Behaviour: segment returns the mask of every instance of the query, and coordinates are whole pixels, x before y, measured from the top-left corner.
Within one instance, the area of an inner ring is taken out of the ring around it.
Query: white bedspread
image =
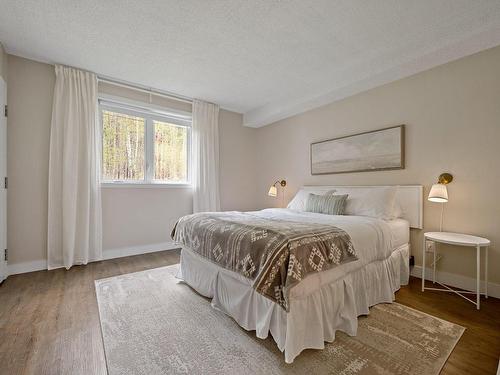
[[[288,314],[276,304],[256,292],[251,286],[251,280],[231,271],[222,268],[202,258],[184,247],[181,256],[181,272],[178,276],[203,295],[213,299],[212,305],[233,317],[239,325],[248,330],[255,330],[257,337],[264,338],[271,333],[280,350],[284,351],[286,362],[290,363],[303,349],[310,348],[322,349],[325,341],[330,342],[335,339],[335,331],[340,330],[350,335],[355,335],[357,330],[357,316],[368,313],[368,308],[377,303],[394,301],[394,291],[408,281],[408,243],[398,247],[400,241],[409,237],[403,235],[405,223],[400,221],[397,225],[399,232],[396,236],[390,222],[368,217],[354,216],[337,216],[295,211],[288,209],[266,209],[266,216],[284,220],[332,224],[344,230],[350,235],[359,260],[308,276],[290,291],[291,306]]]
[[[393,238],[390,225],[386,221],[375,218],[363,216],[335,215],[328,215],[324,214],[298,211],[287,209],[273,208],[260,211],[266,213],[266,218],[273,218],[290,221],[299,222],[305,222],[325,224],[330,224],[340,228],[347,232],[351,237],[354,247],[357,252],[359,260],[364,264],[374,261],[387,258],[395,247],[393,243]]]

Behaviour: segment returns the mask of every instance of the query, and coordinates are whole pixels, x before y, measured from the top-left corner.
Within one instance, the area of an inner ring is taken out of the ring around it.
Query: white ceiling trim
[[[332,103],[371,89],[384,85],[459,59],[490,48],[500,45],[500,28],[477,34],[473,37],[450,46],[445,47],[423,56],[391,68],[377,75],[370,76],[365,79],[321,95],[296,101],[290,101],[274,102],[258,108],[243,113],[243,122],[244,126],[256,128],[266,126],[279,121]]]

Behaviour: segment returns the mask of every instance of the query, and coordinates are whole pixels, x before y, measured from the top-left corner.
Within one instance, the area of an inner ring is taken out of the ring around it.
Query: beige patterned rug
[[[95,281],[108,371],[109,375],[128,374],[152,375],[159,374],[376,374],[438,374],[464,331],[463,327],[431,316],[396,303],[378,305],[372,308],[368,317],[360,317],[357,337],[351,337],[339,332],[335,341],[326,345],[325,350],[307,350],[301,353],[291,365],[286,364],[283,356],[272,339],[263,340],[256,338],[255,333],[243,330],[230,318],[211,307],[209,301],[175,279],[176,265],[104,279]]]

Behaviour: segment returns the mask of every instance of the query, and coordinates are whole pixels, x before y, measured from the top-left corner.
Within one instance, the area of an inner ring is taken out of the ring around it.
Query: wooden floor
[[[93,280],[178,263],[179,255],[177,251],[161,252],[105,261],[65,270],[43,271],[9,277],[0,287],[0,374],[83,374],[87,375],[106,374],[106,368]],[[454,295],[428,291],[420,292],[420,279],[412,279],[409,285],[397,292],[397,301],[414,308],[461,325],[467,328],[444,368],[441,374],[495,374],[500,354],[500,300],[491,298],[483,301],[481,311],[476,311],[473,305]]]

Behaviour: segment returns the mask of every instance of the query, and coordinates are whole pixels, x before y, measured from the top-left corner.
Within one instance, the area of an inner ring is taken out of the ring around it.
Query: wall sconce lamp
[[[439,176],[437,184],[433,184],[429,193],[428,198],[429,201],[434,202],[441,203],[440,231],[441,233],[442,229],[443,221],[444,203],[448,202],[448,194],[446,185],[453,181],[453,177],[450,173],[443,173]]]
[[[276,185],[279,184],[284,188],[286,185],[286,181],[284,180],[279,181],[279,180],[272,185],[271,185],[269,190],[268,193],[269,196],[276,197],[278,192]]]
[[[282,196],[282,205],[284,206],[285,193],[284,190],[286,186],[286,180],[279,180],[270,186],[268,193],[269,196],[273,197],[277,197],[278,193],[277,185],[279,184],[283,189]]]

